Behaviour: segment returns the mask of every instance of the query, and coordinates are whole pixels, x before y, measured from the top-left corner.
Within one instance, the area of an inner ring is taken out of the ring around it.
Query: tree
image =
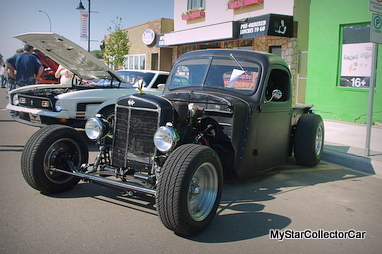
[[[90,52],[98,58],[98,59],[102,59],[103,58],[103,54],[101,50],[93,50]]]
[[[128,34],[127,30],[121,30],[121,24],[122,18],[117,17],[113,22],[112,20],[113,27],[109,27],[107,30],[111,33],[105,37],[105,50],[104,54],[106,63],[112,65],[116,69],[123,69],[124,61],[125,60],[124,56],[128,54],[130,48]]]

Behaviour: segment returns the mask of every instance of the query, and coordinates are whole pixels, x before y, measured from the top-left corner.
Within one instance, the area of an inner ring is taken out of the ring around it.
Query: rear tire
[[[324,124],[321,116],[314,114],[303,114],[299,120],[296,127],[296,131],[294,137],[294,153],[296,161],[301,165],[306,166],[312,167],[317,165],[321,160],[324,143]]]
[[[31,136],[24,148],[21,157],[21,169],[24,178],[29,185],[35,189],[40,191],[45,194],[51,194],[66,191],[74,187],[79,182],[79,178],[62,173],[52,171],[51,168],[56,168],[69,171],[68,160],[72,161],[73,165],[77,168],[88,161],[88,147],[85,138],[73,128],[67,126],[57,125],[50,125],[40,129]]]
[[[200,233],[210,224],[214,217],[220,201],[222,190],[223,177],[222,174],[222,167],[218,156],[214,150],[205,146],[193,144],[187,144],[179,147],[170,155],[163,166],[157,189],[157,208],[159,216],[164,226],[173,231],[177,234],[190,236]]]

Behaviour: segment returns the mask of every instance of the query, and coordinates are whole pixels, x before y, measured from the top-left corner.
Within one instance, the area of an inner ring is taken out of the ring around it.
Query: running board
[[[131,184],[113,180],[102,177],[87,174],[76,172],[71,172],[55,168],[52,169],[52,171],[58,172],[71,175],[87,180],[97,183],[113,187],[121,188],[125,190],[141,192],[142,193],[153,195],[155,196],[156,194],[156,190],[151,189],[134,185]]]

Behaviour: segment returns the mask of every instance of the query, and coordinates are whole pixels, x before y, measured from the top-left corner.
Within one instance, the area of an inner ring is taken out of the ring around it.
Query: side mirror
[[[282,95],[282,94],[281,90],[277,89],[275,89],[272,91],[272,95],[271,97],[268,101],[264,101],[264,103],[268,103],[274,100],[278,100],[281,99]]]
[[[165,84],[158,84],[158,90],[163,91],[165,87]]]

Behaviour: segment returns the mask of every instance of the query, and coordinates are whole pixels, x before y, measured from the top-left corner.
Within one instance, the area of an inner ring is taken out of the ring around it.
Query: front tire
[[[222,190],[223,177],[222,172],[222,167],[218,156],[214,150],[205,146],[193,144],[187,144],[179,147],[168,157],[163,167],[159,181],[157,191],[157,208],[159,216],[164,226],[178,234],[189,236],[197,234],[203,231],[211,222],[214,217],[220,201]]]
[[[68,163],[70,160],[77,169],[84,163],[88,162],[88,147],[85,138],[73,128],[67,126],[57,125],[50,125],[40,129],[31,136],[24,147],[21,157],[21,169],[24,178],[29,185],[35,189],[40,191],[45,194],[52,194],[66,191],[77,185],[79,178],[62,173],[52,171],[51,169],[54,168],[70,171]]]
[[[303,114],[299,120],[296,127],[296,131],[294,137],[294,153],[296,161],[301,165],[306,166],[312,167],[317,165],[321,159],[323,150],[324,142],[324,124],[321,116],[314,114]]]

